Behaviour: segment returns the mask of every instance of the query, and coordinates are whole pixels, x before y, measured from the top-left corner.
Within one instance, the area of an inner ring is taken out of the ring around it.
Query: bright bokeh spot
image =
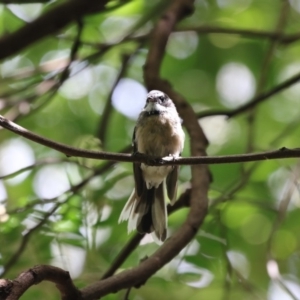
[[[93,69],[90,67],[86,67],[84,63],[79,63],[73,62],[71,69],[70,78],[67,79],[59,90],[60,94],[61,94],[66,98],[70,100],[76,100],[86,96],[90,91],[94,84],[95,83]]]
[[[137,81],[129,78],[123,78],[116,87],[113,93],[112,98],[112,103],[116,110],[128,117],[135,120],[138,116],[140,112],[143,108],[145,104],[146,99],[147,91],[144,86]]]
[[[97,114],[101,114],[103,110],[105,103],[105,101],[109,95],[112,84],[114,82],[117,75],[117,71],[116,69],[112,67],[107,65],[101,64],[101,65],[94,67],[95,80],[96,84],[94,84],[89,93],[89,103],[91,107]]]
[[[240,135],[240,127],[238,123],[234,120],[229,120],[224,116],[211,116],[209,117],[201,118],[199,122],[209,142],[208,150],[211,155],[216,154],[224,144],[229,142],[233,138],[238,139]]]
[[[130,195],[132,191],[134,183],[133,180],[132,176],[127,176],[117,181],[113,188],[109,190],[106,194],[106,195],[108,198],[116,200],[121,199]]]
[[[39,16],[42,11],[43,7],[43,5],[38,3],[35,3],[31,4],[24,4],[20,5],[16,4],[11,4],[7,5],[7,6],[11,12],[17,16],[19,18],[27,22],[33,21],[35,19]]]
[[[288,293],[278,282],[272,281],[271,281],[269,286],[267,300],[287,300],[300,299],[298,298],[292,298]],[[293,295],[298,296],[300,295],[300,285],[294,281],[287,279],[282,279],[283,282],[286,287],[291,291]]]
[[[34,153],[31,147],[24,141],[18,138],[13,138],[4,143],[0,147],[0,174],[1,176],[10,174],[30,165],[34,164],[35,160]],[[19,183],[25,179],[31,171],[26,171],[6,181],[8,183],[13,185]]]
[[[295,75],[300,73],[300,63],[299,61],[295,61],[295,62],[284,67],[284,68],[280,73],[278,77],[278,82],[280,83],[290,78]],[[300,84],[299,82],[292,85],[292,86],[287,89],[283,91],[283,95],[287,97],[288,98],[295,99],[295,101],[299,99],[298,98],[300,93]]]
[[[80,228],[80,233],[81,233],[83,237],[85,237],[89,244],[89,247],[94,247],[95,245],[97,249],[109,239],[111,235],[112,229],[111,227],[104,227],[98,228],[96,229],[90,226],[84,226]]]
[[[59,166],[45,166],[39,170],[35,176],[33,184],[35,193],[42,199],[51,199],[59,196],[65,192],[70,188],[69,178],[68,177],[65,169]]]
[[[0,223],[2,222],[6,222],[9,218],[9,216],[6,212],[6,207],[4,205],[0,204]]]
[[[190,281],[186,281],[186,285],[196,288],[203,288],[209,285],[213,280],[214,276],[209,270],[202,268],[190,263],[183,260],[182,260],[178,266],[177,271],[178,274],[190,274],[199,275],[199,280]]]
[[[300,207],[300,196],[299,189],[297,189],[295,183],[296,183],[295,174],[289,170],[285,168],[280,168],[274,172],[270,174],[267,182],[270,190],[272,194],[277,201],[278,206],[282,200],[288,196],[290,199],[288,210],[292,209],[296,207]]]
[[[70,273],[71,277],[74,279],[78,277],[79,277],[83,270],[86,256],[86,252],[84,249],[67,244],[59,244],[55,242],[54,241],[51,245],[51,250],[53,258],[51,264],[51,265],[65,269],[67,269]]]
[[[107,220],[110,216],[112,212],[112,207],[108,205],[104,205],[101,210],[101,215],[100,222],[103,222]]]
[[[274,172],[270,174],[267,182],[270,190],[272,194],[277,200],[281,200],[284,194],[284,191],[287,183],[287,179],[291,177],[290,171],[289,171],[285,168],[279,168]]]
[[[53,50],[46,52],[43,56],[40,61],[40,67],[43,71],[48,72],[55,71],[53,72],[50,74],[53,75],[55,74],[53,73],[58,73],[58,70],[62,70],[66,66],[69,61],[70,50],[68,49],[64,49],[62,50]]]
[[[232,250],[227,252],[228,260],[229,258],[230,263],[234,269],[238,271],[244,278],[248,278],[250,270],[250,265],[246,257],[243,253],[236,251],[235,251]]]
[[[199,253],[200,247],[201,247],[199,242],[195,239],[194,239],[185,247],[180,251],[179,256],[184,257],[185,255],[190,256],[197,255],[198,251]]]
[[[278,97],[278,99],[273,99],[276,101],[271,101],[267,104],[271,107],[272,113],[275,119],[281,122],[290,123],[294,119],[298,118],[300,111],[298,107],[298,100],[300,92],[300,83],[295,83],[290,87],[282,92],[283,99]],[[283,82],[300,73],[300,61],[296,61],[291,64],[285,66],[278,76],[278,84]]]
[[[114,43],[123,38],[130,29],[134,24],[136,21],[138,17],[133,17],[132,15],[129,19],[129,17],[117,16],[113,16],[106,18],[104,22],[101,23],[101,27],[100,28],[101,32],[104,37],[106,42]]]
[[[291,6],[299,13],[300,13],[300,0],[289,0]]]
[[[255,79],[253,75],[249,69],[245,65],[238,63],[228,63],[222,67],[218,73],[216,81],[217,89],[221,99],[221,102],[226,106],[230,108],[234,108],[242,105],[246,103],[254,96],[255,90]]]
[[[198,45],[199,39],[197,33],[193,31],[189,31],[187,32],[175,32],[170,35],[167,46],[167,52],[172,56],[178,59],[184,59],[194,53]]]
[[[4,201],[7,197],[7,194],[6,189],[4,185],[2,180],[0,180],[0,202]]]
[[[9,59],[5,60],[1,65],[1,76],[5,78],[6,77],[14,76],[19,74],[21,69],[22,70],[32,71],[34,67],[33,63],[27,58],[20,55],[19,55]]]
[[[223,145],[230,137],[239,135],[239,127],[234,125],[236,124],[235,123],[230,121],[224,116],[213,116],[209,117],[201,118],[200,123],[209,142],[209,144],[219,145]]]

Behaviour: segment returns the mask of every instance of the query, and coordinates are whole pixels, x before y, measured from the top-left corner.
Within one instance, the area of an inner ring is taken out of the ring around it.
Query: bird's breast
[[[151,156],[162,157],[171,155],[174,156],[179,156],[182,150],[183,146],[184,134],[180,124],[171,118],[164,116],[151,116],[146,118],[139,124],[136,129],[136,133],[135,142],[137,146],[137,150],[141,153],[144,153]]]

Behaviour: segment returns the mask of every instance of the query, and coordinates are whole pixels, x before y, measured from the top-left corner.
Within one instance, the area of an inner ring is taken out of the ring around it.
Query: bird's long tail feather
[[[158,186],[158,188],[144,189],[142,194],[140,198],[137,197],[135,189],[129,198],[123,209],[119,218],[119,223],[128,220],[128,233],[135,229],[136,229],[141,233],[149,233],[154,231],[157,238],[162,241],[166,240],[167,228],[167,220],[166,205],[164,195],[163,183]]]
[[[154,232],[158,239],[163,241],[166,239],[167,229],[167,220],[166,205],[164,197],[163,183],[158,186],[158,187],[155,191],[155,196],[154,203],[152,203],[151,214],[152,212],[152,221]]]

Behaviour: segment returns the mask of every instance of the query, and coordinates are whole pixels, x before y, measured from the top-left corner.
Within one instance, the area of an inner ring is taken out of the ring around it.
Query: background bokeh
[[[264,151],[275,149],[299,147],[300,126],[299,83],[246,111],[228,119],[225,113],[246,104],[255,96],[272,88],[300,72],[300,44],[298,40],[289,41],[283,38],[299,33],[300,24],[300,1],[261,0],[195,0],[195,12],[179,24],[169,39],[161,73],[193,107],[209,141],[208,155],[222,155]],[[163,1],[132,0],[84,18],[81,24],[73,23],[56,34],[47,37],[2,61],[0,68],[0,110],[5,117],[40,135],[68,145],[86,149],[119,152],[130,145],[135,121],[144,104],[146,92],[143,81],[143,68],[149,47],[149,33],[165,8]],[[279,300],[300,299],[300,213],[299,180],[300,166],[297,158],[259,162],[209,166],[213,179],[209,193],[210,205],[208,214],[203,225],[193,241],[173,260],[165,266],[140,288],[131,290],[130,299],[193,299],[260,299]],[[132,167],[130,163],[117,163],[97,173],[107,162],[81,158],[68,158],[53,150],[26,140],[1,128],[0,133],[0,269],[1,277],[13,279],[22,271],[37,264],[50,264],[69,270],[77,286],[84,286],[99,279],[129,239],[126,223],[118,224],[118,217],[133,188]],[[4,35],[15,31],[62,2],[57,0],[45,3],[0,5],[0,34]],[[138,247],[128,258],[122,268],[133,267],[160,247],[147,235]],[[57,299],[58,294],[52,284],[44,283],[28,290],[21,299]],[[169,235],[182,225],[189,209],[184,208],[169,216]],[[190,168],[184,165],[180,172],[179,194],[189,187]],[[125,290],[105,297],[105,299],[124,299]],[[183,156],[189,156],[189,142],[187,138]],[[217,110],[225,112],[217,115],[212,113]],[[280,33],[277,38],[269,33]],[[20,255],[16,255],[24,243]],[[77,188],[84,181],[84,186]]]

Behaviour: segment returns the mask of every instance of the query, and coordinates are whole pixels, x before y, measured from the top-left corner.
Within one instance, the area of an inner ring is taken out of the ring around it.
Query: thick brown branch
[[[84,15],[98,12],[104,9],[107,2],[107,0],[91,0],[87,1],[75,0],[70,0],[65,2],[45,13],[32,22],[25,25],[17,31],[5,36],[0,39],[0,60],[14,54],[40,39],[46,36],[54,33],[61,29],[73,21],[79,19]]]
[[[33,285],[38,284],[43,281],[49,281],[54,283],[60,292],[62,300],[80,300],[82,299],[80,291],[75,287],[72,281],[68,272],[56,267],[45,265],[39,265],[21,273],[14,281],[4,280],[0,280],[0,295],[4,295],[4,297],[0,299],[7,300],[18,300],[23,295],[25,291]]]

